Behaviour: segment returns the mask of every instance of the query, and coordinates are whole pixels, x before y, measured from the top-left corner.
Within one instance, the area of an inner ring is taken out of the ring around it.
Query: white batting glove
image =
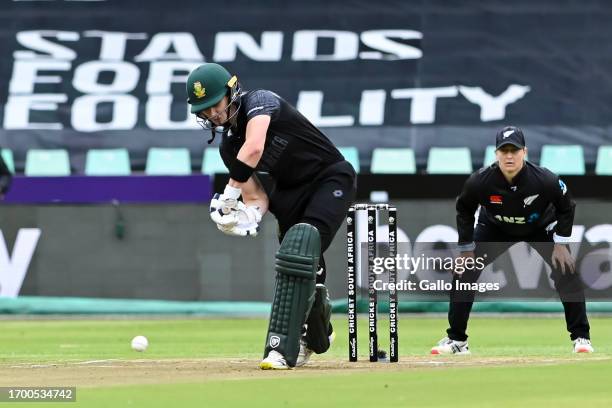
[[[241,189],[239,188],[233,187],[228,184],[225,188],[223,193],[218,197],[218,199],[222,205],[221,210],[224,214],[228,214],[232,209],[236,209],[238,201],[241,195]]]
[[[242,202],[237,202],[237,209],[233,210],[229,214],[218,217],[219,211],[216,212],[215,218],[217,219],[217,228],[225,234],[235,236],[257,236],[259,229],[259,223],[262,217],[258,207],[254,206],[247,206]]]
[[[262,215],[258,207],[254,206],[247,206],[241,201],[237,201],[235,207],[231,209],[225,214],[223,210],[223,204],[219,199],[219,195],[215,194],[210,204],[210,215],[212,220],[218,225],[229,227],[239,224],[247,225],[248,224],[257,224],[261,221]]]
[[[215,223],[222,225],[228,225],[235,224],[238,222],[232,217],[222,218],[226,215],[231,215],[232,211],[237,209],[239,201],[238,200],[241,194],[241,189],[226,185],[223,193],[221,194],[216,193],[210,203],[210,211],[211,217]]]
[[[256,237],[259,231],[259,225],[256,223],[252,223],[250,224],[240,224],[229,227],[220,225],[217,225],[217,228],[224,233],[228,235],[235,236],[249,236]]]
[[[231,208],[227,214],[223,212],[223,204],[220,200],[220,195],[215,193],[210,205],[210,215],[212,220],[216,223],[219,230],[226,234],[236,236],[256,236],[259,230],[259,223],[263,217],[258,206],[247,206],[241,201],[236,202],[235,208]]]
[[[219,225],[229,226],[234,225],[238,223],[237,217],[234,217],[235,213],[230,210],[224,213],[223,204],[219,199],[221,195],[216,193],[210,203],[209,211],[212,221]]]
[[[261,223],[262,215],[260,211],[258,206],[247,206],[241,201],[240,204],[235,212],[236,212],[238,219],[238,224],[258,224],[260,221]]]

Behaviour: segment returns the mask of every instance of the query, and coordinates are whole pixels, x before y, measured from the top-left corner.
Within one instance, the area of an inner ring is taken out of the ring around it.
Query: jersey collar
[[[508,182],[502,172],[497,163],[495,165],[496,169],[496,173],[500,182],[505,186],[509,188],[519,185],[521,181],[524,177],[528,163],[529,162],[525,161],[523,166],[520,171],[516,174],[511,183]]]

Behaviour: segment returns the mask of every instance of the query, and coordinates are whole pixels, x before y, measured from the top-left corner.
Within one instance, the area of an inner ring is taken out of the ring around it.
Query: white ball
[[[131,348],[136,351],[141,352],[146,350],[148,346],[148,341],[146,337],[144,336],[139,335],[139,336],[134,337],[131,342]]]

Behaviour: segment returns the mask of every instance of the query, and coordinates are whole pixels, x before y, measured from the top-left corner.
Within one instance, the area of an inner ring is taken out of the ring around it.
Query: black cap
[[[521,149],[525,147],[525,139],[522,131],[520,128],[513,126],[506,126],[497,133],[496,138],[496,149],[509,144]]]

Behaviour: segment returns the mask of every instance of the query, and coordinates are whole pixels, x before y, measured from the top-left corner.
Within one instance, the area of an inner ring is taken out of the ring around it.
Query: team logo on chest
[[[495,219],[496,219],[501,222],[509,223],[514,224],[525,224],[526,222],[525,217],[513,216],[509,216],[495,215]],[[533,221],[529,221],[527,222],[531,222]]]
[[[499,204],[499,205],[503,204],[503,200],[501,195],[491,195],[490,198],[490,203],[493,204]]]
[[[524,207],[531,205],[539,195],[540,194],[537,194],[529,196],[524,199]]]

